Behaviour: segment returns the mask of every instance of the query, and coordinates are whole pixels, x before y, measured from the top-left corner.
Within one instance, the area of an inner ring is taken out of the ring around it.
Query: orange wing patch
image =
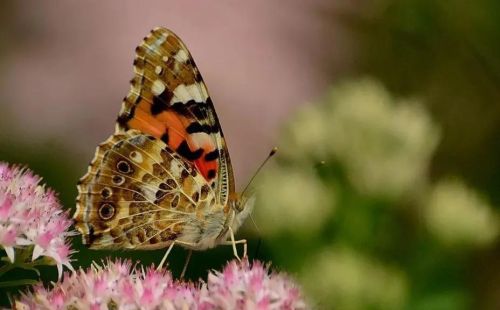
[[[183,115],[171,108],[165,110],[154,116],[150,111],[151,105],[143,99],[138,104],[133,117],[127,123],[128,127],[139,130],[162,140],[179,154],[190,161],[193,161],[195,165],[207,181],[214,179],[217,173],[218,165],[219,152],[210,134],[218,131],[215,127],[211,127],[207,125],[202,125],[197,121]]]
[[[131,82],[131,91],[124,101],[118,120],[117,132],[121,132],[131,129],[136,129],[162,140],[178,153],[196,166],[208,182],[216,178],[219,170],[218,160],[221,135],[218,122],[210,113],[211,103],[206,87],[196,66],[188,50],[177,36],[165,29],[160,28],[152,31],[151,35],[145,38],[142,44],[138,46],[134,63],[135,75]]]

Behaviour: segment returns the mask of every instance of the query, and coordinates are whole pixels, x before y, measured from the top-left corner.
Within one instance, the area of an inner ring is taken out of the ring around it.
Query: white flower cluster
[[[333,189],[328,190],[314,174],[311,169],[298,167],[294,168],[277,168],[268,170],[261,180],[260,185],[259,196],[261,199],[261,204],[256,211],[256,219],[263,231],[268,234],[290,233],[295,236],[309,237],[317,233],[325,223],[333,212],[335,207],[335,197]]]
[[[317,300],[341,309],[402,309],[410,303],[409,288],[414,282],[412,271],[400,260],[397,268],[386,262],[365,255],[350,247],[357,238],[371,244],[387,242],[403,242],[417,252],[421,250],[415,236],[409,236],[408,240],[383,240],[386,235],[417,229],[423,233],[426,242],[438,240],[445,246],[441,250],[446,251],[458,246],[468,249],[492,244],[500,234],[499,216],[478,194],[458,180],[445,180],[433,185],[428,178],[429,164],[440,138],[439,129],[419,101],[394,99],[377,81],[365,79],[360,81],[342,84],[332,90],[322,104],[304,107],[287,126],[276,165],[267,169],[260,181],[259,196],[260,205],[255,209],[258,225],[271,237],[286,237],[298,248],[309,242],[317,246],[313,253],[304,253],[303,268],[299,274],[305,289]],[[424,215],[415,222],[398,221],[410,215]],[[409,207],[403,210],[386,206],[398,206],[403,204]],[[331,240],[326,247],[322,247],[326,239]],[[406,231],[404,225],[413,225]],[[424,224],[430,234],[425,234]],[[275,239],[282,243],[283,238]]]
[[[444,243],[450,246],[468,247],[486,245],[492,242],[498,237],[500,230],[500,220],[488,203],[472,189],[468,187],[461,181],[457,179],[448,179],[440,182],[433,187],[424,210],[424,218],[429,231],[438,239]]]
[[[417,101],[394,99],[381,84],[369,79],[356,82],[346,83],[332,89],[322,105],[307,107],[298,113],[296,119],[290,123],[282,150],[285,155],[296,160],[302,158],[311,158],[328,161],[333,160],[338,162],[344,167],[351,182],[360,191],[368,194],[397,197],[414,190],[424,183],[428,164],[439,140],[439,132],[429,115]]]

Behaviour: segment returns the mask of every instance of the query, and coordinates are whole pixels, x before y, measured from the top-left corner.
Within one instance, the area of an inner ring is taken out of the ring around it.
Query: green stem
[[[22,251],[19,251],[19,255],[16,255],[16,259],[13,264],[7,258],[1,258],[6,264],[0,268],[0,278],[6,273],[13,269],[18,268],[34,271],[40,277],[40,271],[34,267],[42,265],[54,265],[53,260],[47,257],[41,257],[34,261],[26,262],[28,256],[31,255],[32,248],[28,248]]]
[[[38,281],[29,279],[23,279],[21,280],[17,280],[0,282],[0,288],[7,287],[21,286],[28,285],[34,285],[38,283]]]
[[[17,268],[34,271],[39,277],[40,275],[39,271],[34,267],[41,265],[48,265],[49,263],[47,260],[42,258],[32,262],[25,262],[17,261],[13,263],[5,263],[7,264],[1,267],[0,268],[0,277],[1,277],[6,273],[11,270]]]

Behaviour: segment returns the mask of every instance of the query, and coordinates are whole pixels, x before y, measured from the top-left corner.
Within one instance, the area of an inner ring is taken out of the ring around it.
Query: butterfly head
[[[237,193],[233,193],[230,197],[228,204],[235,214],[232,225],[233,230],[236,230],[245,220],[250,214],[252,212],[255,201],[255,195],[245,196],[247,195],[242,195]]]
[[[253,206],[255,202],[255,190],[251,188],[252,183],[258,174],[271,157],[275,155],[277,151],[277,147],[274,147],[269,154],[256,171],[244,189],[241,194],[233,192],[229,196],[229,207],[235,212],[236,216],[244,219],[250,214],[253,209]]]

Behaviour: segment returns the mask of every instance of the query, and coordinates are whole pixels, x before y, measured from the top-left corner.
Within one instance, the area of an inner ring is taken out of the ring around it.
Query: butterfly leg
[[[183,269],[180,275],[180,279],[183,279],[186,271],[187,269],[187,267],[191,258],[193,250],[189,250],[188,255],[185,262]]]
[[[234,256],[239,260],[237,261],[241,261],[241,259],[238,254],[237,247],[236,249],[236,244],[243,244],[244,251],[243,252],[243,258],[247,257],[247,243],[246,239],[236,240],[235,241],[234,233],[231,227],[229,227],[230,239],[231,240],[227,240],[223,243],[221,244],[226,245],[231,245],[233,249],[233,252]]]
[[[165,262],[172,249],[176,242],[175,239],[168,248],[160,263],[157,268],[157,270],[160,270]]]
[[[170,245],[167,250],[160,263],[157,268],[157,270],[160,270],[165,262],[167,258],[175,244],[184,245],[189,247],[190,246],[192,247],[196,245],[194,244],[177,240],[174,240]]]

